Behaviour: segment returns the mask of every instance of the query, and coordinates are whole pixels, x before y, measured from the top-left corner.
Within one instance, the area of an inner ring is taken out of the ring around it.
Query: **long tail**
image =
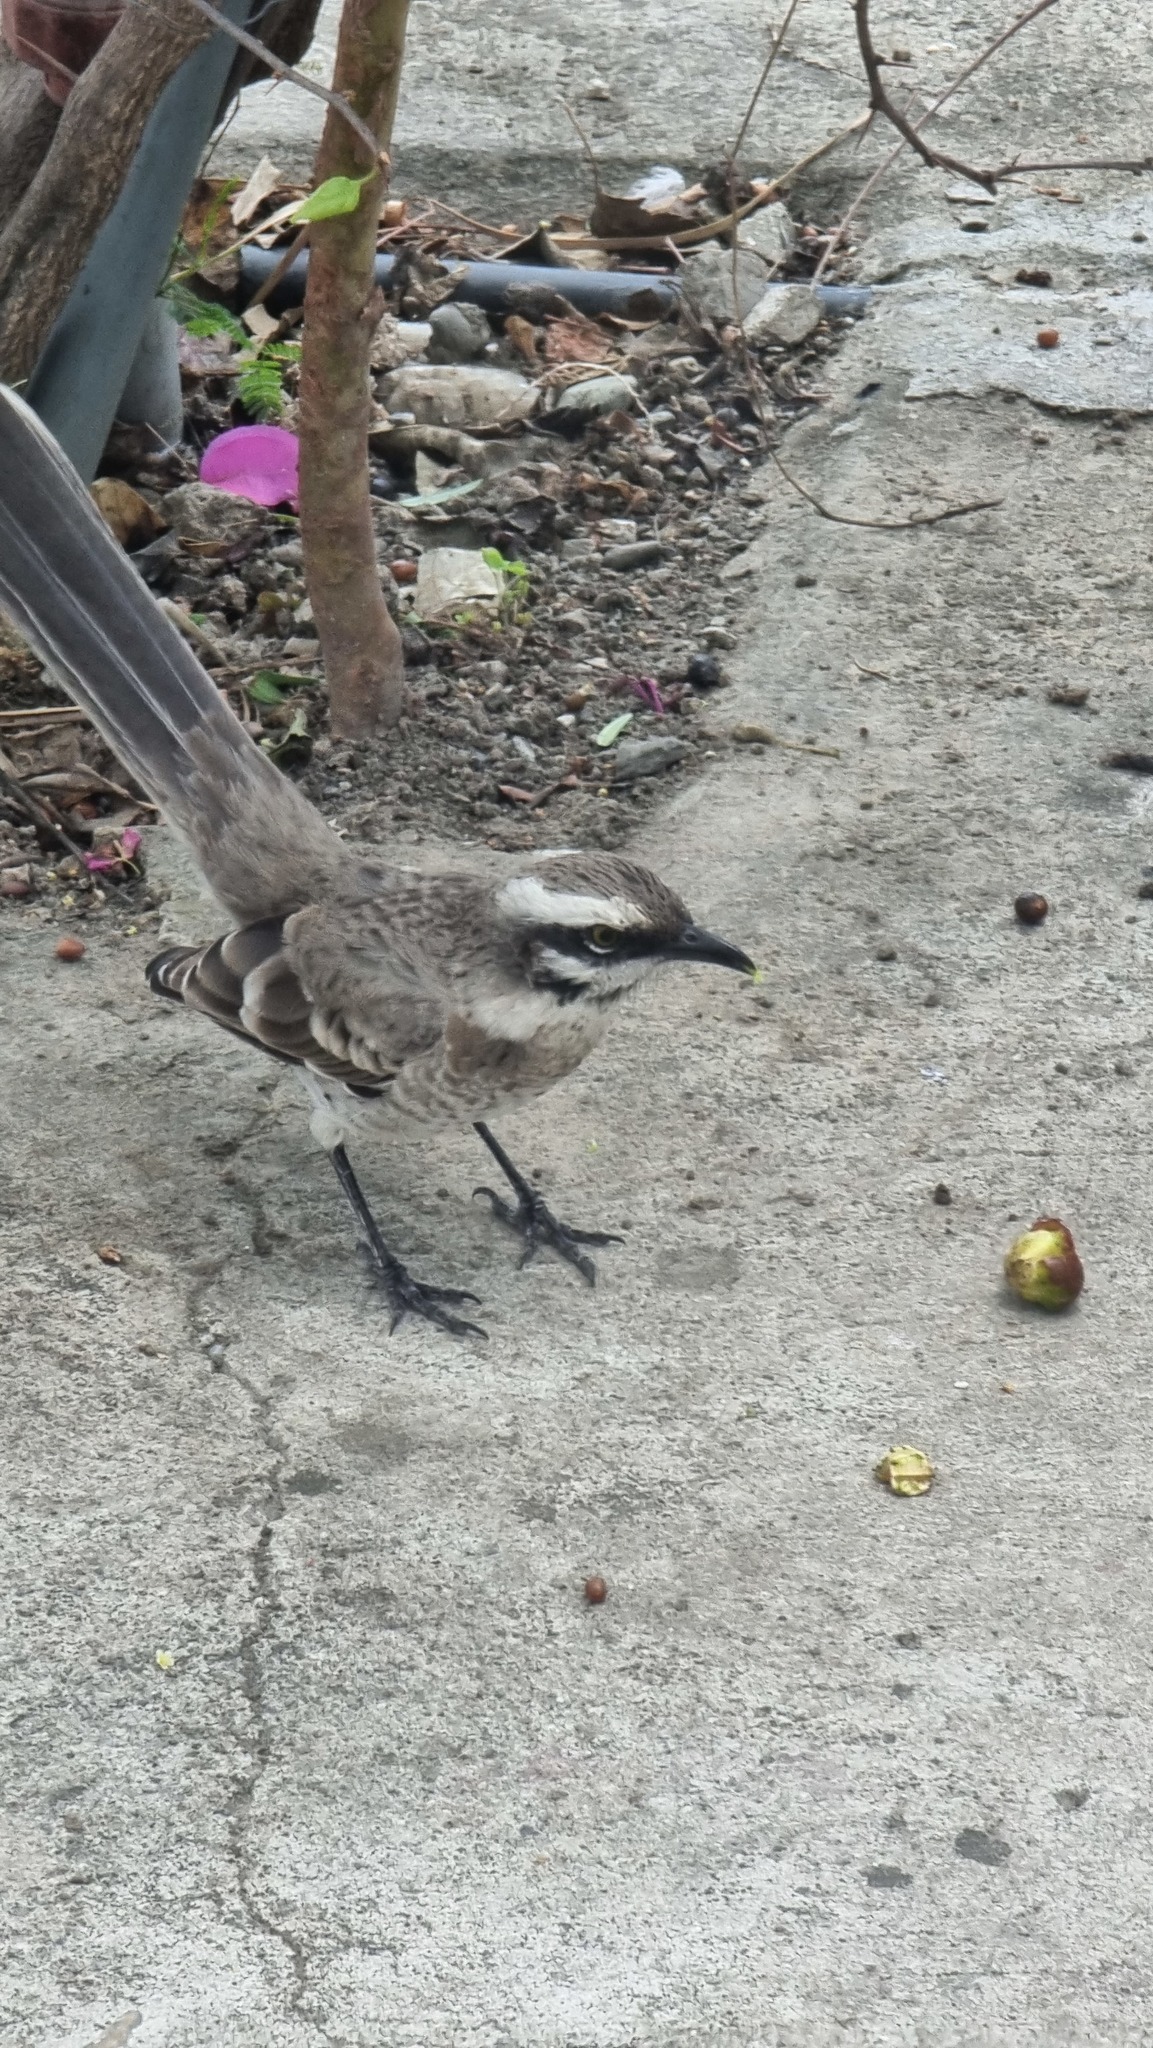
[[[0,606],[188,842],[215,894],[231,913],[247,921],[294,910],[317,896],[349,859],[340,841],[302,794],[278,771],[242,729],[213,682],[161,610],[105,526],[77,473],[33,413],[13,392],[0,385]]]

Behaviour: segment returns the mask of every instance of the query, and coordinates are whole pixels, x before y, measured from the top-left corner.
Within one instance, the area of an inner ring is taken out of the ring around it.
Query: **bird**
[[[577,850],[530,858],[502,877],[413,870],[352,851],[251,737],[108,530],[80,478],[45,427],[16,393],[0,385],[0,606],[185,842],[227,920],[227,929],[205,944],[168,947],[146,967],[150,989],[300,1073],[309,1099],[312,1133],[329,1156],[359,1229],[373,1282],[391,1311],[391,1329],[411,1315],[458,1336],[487,1333],[459,1311],[477,1295],[419,1280],[385,1240],[350,1161],[349,1141],[388,1145],[442,1126],[472,1124],[512,1192],[478,1187],[497,1219],[523,1240],[522,1265],[547,1246],[595,1285],[596,1269],[588,1250],[622,1240],[561,1222],[489,1128],[488,1117],[541,1096],[593,1052],[628,994],[665,963],[706,964],[758,977],[748,953],[697,925],[679,895],[643,864],[604,850]]]

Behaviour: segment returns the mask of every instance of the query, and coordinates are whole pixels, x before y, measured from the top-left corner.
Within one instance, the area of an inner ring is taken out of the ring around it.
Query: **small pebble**
[[[1015,915],[1020,923],[1031,926],[1040,924],[1047,916],[1049,908],[1048,901],[1042,895],[1034,893],[1025,893],[1015,898],[1014,907]]]
[[[932,1201],[939,1206],[950,1206],[954,1200],[950,1189],[946,1183],[938,1182],[933,1190]]]
[[[692,688],[707,689],[719,686],[722,679],[720,662],[714,653],[696,653],[689,659],[686,670],[686,680]]]
[[[415,561],[403,559],[389,563],[390,573],[395,583],[403,586],[416,583],[418,573],[418,566]]]
[[[603,1604],[608,1596],[608,1588],[606,1580],[597,1574],[587,1578],[584,1582],[584,1594],[586,1602],[591,1605]]]
[[[55,949],[55,954],[58,959],[68,962],[77,962],[85,956],[86,950],[84,942],[75,936],[67,935],[60,938]]]
[[[1059,346],[1061,337],[1058,329],[1051,327],[1047,327],[1037,330],[1036,341],[1038,347],[1045,350],[1051,350]]]

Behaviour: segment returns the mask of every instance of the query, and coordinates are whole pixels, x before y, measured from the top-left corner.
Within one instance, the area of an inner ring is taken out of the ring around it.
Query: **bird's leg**
[[[395,1331],[407,1314],[417,1315],[454,1334],[487,1334],[481,1326],[452,1315],[444,1305],[478,1301],[478,1297],[468,1291],[427,1285],[416,1280],[386,1245],[349,1160],[343,1143],[337,1143],[328,1150],[341,1187],[367,1239],[366,1248],[375,1283],[384,1293],[393,1312],[389,1331]]]
[[[603,1246],[624,1241],[614,1234],[585,1231],[565,1225],[556,1219],[541,1195],[519,1171],[487,1126],[477,1121],[474,1128],[510,1183],[517,1197],[514,1205],[487,1186],[478,1187],[473,1194],[488,1197],[496,1218],[524,1239],[525,1247],[520,1263],[522,1267],[532,1259],[541,1245],[547,1245],[580,1271],[591,1285],[595,1285],[596,1269],[593,1260],[580,1250],[581,1245]]]

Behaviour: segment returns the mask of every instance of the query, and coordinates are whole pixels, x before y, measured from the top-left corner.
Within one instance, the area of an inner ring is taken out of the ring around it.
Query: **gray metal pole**
[[[86,481],[93,478],[154,306],[201,156],[209,138],[236,49],[233,40],[220,31],[190,56],[169,82],[152,113],[124,185],[51,332],[23,395],[56,437]],[[251,0],[219,0],[221,11],[240,26],[248,17]]]

